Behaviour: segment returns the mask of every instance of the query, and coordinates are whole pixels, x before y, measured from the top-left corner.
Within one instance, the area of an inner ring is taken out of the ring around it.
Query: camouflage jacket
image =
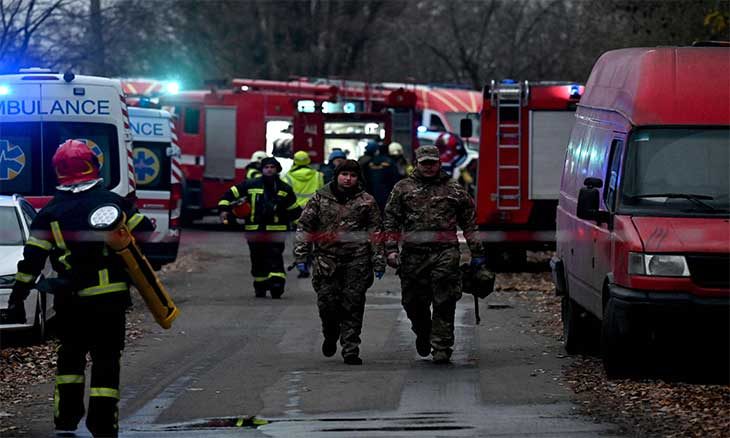
[[[398,251],[398,242],[402,240],[404,248],[422,248],[452,246],[458,246],[457,226],[462,229],[473,257],[483,256],[484,251],[483,246],[476,238],[475,209],[473,200],[465,190],[444,173],[433,179],[424,179],[416,169],[409,177],[398,182],[392,190],[384,212],[385,249],[389,253]]]
[[[315,257],[325,257],[331,265],[341,261],[349,261],[362,257],[371,257],[374,271],[385,270],[385,264],[382,243],[380,236],[382,229],[382,221],[379,209],[373,197],[362,190],[342,204],[331,190],[332,182],[316,192],[306,205],[299,219],[296,235],[294,254],[297,262],[304,262],[311,251]]]

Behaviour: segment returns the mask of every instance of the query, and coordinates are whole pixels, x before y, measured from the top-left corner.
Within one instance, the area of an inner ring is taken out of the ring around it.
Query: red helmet
[[[99,178],[99,170],[100,166],[98,158],[86,144],[78,140],[69,139],[59,146],[52,159],[52,163],[55,169],[58,180],[61,185],[70,185],[94,180]]]
[[[464,155],[466,151],[463,143],[459,136],[448,132],[444,132],[437,138],[434,144],[439,150],[441,163],[451,163],[456,161]]]

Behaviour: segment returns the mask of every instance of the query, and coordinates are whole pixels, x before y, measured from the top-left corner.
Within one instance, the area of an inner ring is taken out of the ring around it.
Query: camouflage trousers
[[[400,271],[402,294],[402,304],[412,324],[412,330],[418,336],[430,336],[431,348],[435,351],[442,351],[450,356],[454,342],[454,322],[456,302],[461,298],[461,282],[459,266],[460,252],[455,246],[439,249],[430,248],[418,249],[404,248],[400,257],[401,262]],[[430,313],[433,306],[433,317]]]
[[[312,283],[317,295],[317,303],[324,337],[330,339],[339,337],[342,356],[359,355],[360,335],[362,328],[366,291],[373,283],[373,269],[369,257],[362,257],[346,262],[338,261],[334,263],[329,260],[328,269],[318,269],[322,264],[319,257],[315,257]]]

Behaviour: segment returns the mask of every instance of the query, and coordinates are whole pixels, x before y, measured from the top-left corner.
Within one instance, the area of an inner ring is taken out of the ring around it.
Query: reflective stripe
[[[127,227],[129,231],[131,231],[144,219],[144,215],[140,213],[135,213],[127,222]]]
[[[62,234],[60,228],[59,224],[56,220],[50,223],[51,229],[56,245],[60,250],[64,251],[64,254],[59,257],[59,261],[63,264],[66,269],[69,270],[72,268],[66,259],[71,254],[66,245]]]
[[[254,282],[263,282],[269,279],[268,275],[267,277],[254,277]]]
[[[35,278],[35,276],[33,275],[21,272],[17,272],[15,278],[18,281],[24,283],[32,283]]]
[[[126,291],[128,287],[126,282],[118,282],[116,283],[111,283],[107,285],[102,285],[85,288],[79,291],[78,294],[81,297],[86,297],[104,294],[118,292]]]
[[[71,374],[67,375],[56,375],[56,385],[67,384],[83,384],[85,380],[85,375],[78,375]]]
[[[248,224],[244,226],[244,230],[248,231],[252,231],[260,229],[258,224]]]
[[[228,206],[230,205],[230,201],[226,200],[220,200],[218,204],[220,206]]]
[[[230,190],[236,199],[240,198],[240,194],[236,186],[232,186]]]
[[[292,210],[295,209],[299,207],[298,203],[294,202],[296,203],[294,203],[290,206],[286,209],[288,210]]]
[[[52,249],[53,246],[51,242],[33,237],[31,235],[26,243],[29,245],[35,246],[47,251],[51,249]]]
[[[288,226],[286,225],[266,225],[265,229],[268,231],[286,231],[288,228]]]
[[[280,196],[285,197],[289,194],[286,191],[280,190],[276,193]]]
[[[118,389],[101,387],[90,387],[90,397],[103,397],[114,398],[118,400],[120,397]]]
[[[307,199],[311,198],[314,194],[315,193],[301,193],[296,195],[296,196],[299,200],[299,198]]]
[[[264,193],[264,189],[260,188],[250,188],[246,191],[250,194],[262,194]]]
[[[99,285],[108,285],[109,283],[109,274],[108,269],[103,269],[98,272],[99,277]]]
[[[283,272],[270,272],[268,276],[269,278],[273,277],[286,278],[286,274]]]

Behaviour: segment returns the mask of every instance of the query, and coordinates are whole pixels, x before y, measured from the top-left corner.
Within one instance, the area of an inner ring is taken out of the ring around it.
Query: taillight
[[[175,228],[179,228],[180,224],[180,218],[182,202],[182,183],[173,183],[171,186],[170,202],[171,204],[169,225],[171,229]]]

